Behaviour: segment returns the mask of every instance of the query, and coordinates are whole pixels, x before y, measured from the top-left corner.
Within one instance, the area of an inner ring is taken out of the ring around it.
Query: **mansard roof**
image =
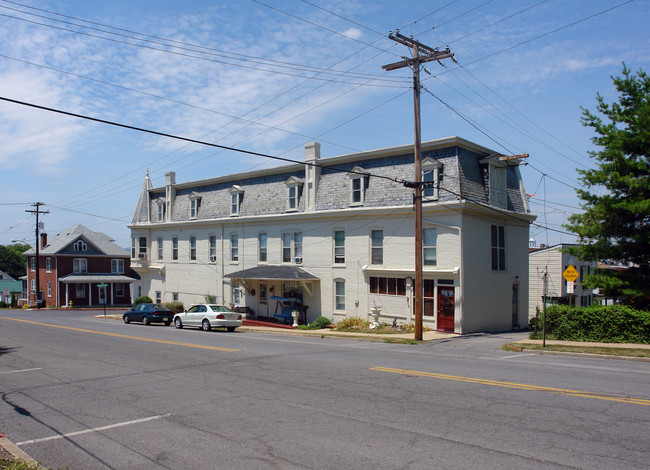
[[[414,156],[412,144],[312,160],[320,166],[312,211],[359,210],[350,206],[350,176],[351,172],[362,172],[367,175],[364,187],[363,208],[411,206],[413,202],[413,190],[402,183],[414,180]],[[193,193],[201,194],[201,208],[193,220],[211,220],[231,217],[231,188],[241,188],[242,194],[238,216],[244,217],[287,213],[287,198],[286,185],[288,181],[303,181],[306,189],[308,183],[305,163],[297,163],[183,183],[173,184],[173,199],[169,208],[169,221],[174,222],[190,221],[190,198]],[[459,137],[451,137],[422,143],[422,159],[434,160],[440,168],[438,202],[465,200],[481,204],[489,204],[489,162],[482,160],[497,153]],[[147,201],[159,201],[169,197],[169,187],[152,188],[147,174],[131,225],[149,224],[156,209]],[[506,169],[507,209],[521,213],[528,212],[517,162],[510,162]],[[306,190],[302,193],[297,207],[292,214],[307,211]]]

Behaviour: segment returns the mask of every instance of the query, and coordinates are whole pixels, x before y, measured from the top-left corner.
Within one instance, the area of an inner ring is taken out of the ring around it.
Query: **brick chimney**
[[[45,248],[47,245],[47,233],[40,233],[40,241],[41,249]]]

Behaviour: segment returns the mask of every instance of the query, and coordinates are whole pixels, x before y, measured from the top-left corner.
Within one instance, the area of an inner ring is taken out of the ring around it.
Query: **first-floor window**
[[[51,281],[47,281],[47,296],[50,297],[52,296]]]
[[[259,301],[261,305],[266,305],[267,303],[267,284],[265,283],[260,283],[259,288],[260,292],[259,293]]]
[[[237,285],[237,287],[233,287],[232,294],[233,292],[233,303],[235,307],[238,307],[240,302],[240,289]]]
[[[163,258],[163,238],[161,237],[160,236],[157,240],[157,252],[158,260],[162,260]]]
[[[172,240],[172,259],[174,260],[178,260],[178,239],[177,237],[173,237]]]
[[[115,284],[115,295],[118,297],[124,297],[125,295],[125,284],[121,283],[117,283],[119,284]]]
[[[345,310],[345,280],[337,280],[333,283],[335,283],[335,309],[343,311]]]
[[[85,298],[86,296],[86,285],[84,284],[76,284],[76,298]]]
[[[174,292],[173,291],[172,296],[173,301],[177,301],[179,300],[179,296],[178,292]]]
[[[369,281],[370,293],[389,295],[406,295],[406,283],[404,278],[369,277]]]
[[[162,296],[161,291],[156,291],[155,293],[156,303],[161,303],[162,301]]]
[[[32,279],[31,282],[31,292],[34,293],[36,292],[36,279]]]

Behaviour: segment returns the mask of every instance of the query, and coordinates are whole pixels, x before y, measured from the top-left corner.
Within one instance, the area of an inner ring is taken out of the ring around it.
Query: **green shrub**
[[[166,307],[175,313],[180,313],[184,311],[184,306],[182,302],[176,301],[171,301],[173,302],[169,302],[162,304]]]
[[[335,330],[340,331],[357,330],[361,330],[369,328],[369,322],[358,317],[349,317],[342,320],[336,324]]]
[[[546,336],[556,339],[572,341],[582,341],[628,343],[643,343],[650,344],[650,312],[637,310],[625,305],[604,306],[600,305],[594,305],[587,307],[572,308],[566,305],[560,305],[547,308],[546,315]],[[540,314],[538,329],[542,328],[542,318]]]
[[[6,302],[2,301],[0,301],[0,308],[7,308],[8,306],[8,304]]]
[[[300,325],[296,328],[303,330],[313,330],[326,328],[327,326],[331,324],[331,322],[328,318],[324,317],[320,316],[322,317],[319,317],[310,324],[308,325]]]
[[[139,304],[146,303],[153,303],[153,301],[150,297],[146,296],[143,296],[136,298],[134,302],[134,306]]]

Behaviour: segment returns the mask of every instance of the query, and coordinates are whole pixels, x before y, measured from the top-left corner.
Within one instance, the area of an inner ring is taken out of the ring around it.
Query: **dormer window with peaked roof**
[[[348,174],[350,181],[350,206],[362,206],[365,202],[365,190],[367,185],[366,183],[369,176],[369,172],[361,167],[355,166]]]
[[[240,216],[240,211],[241,203],[243,199],[244,189],[237,185],[233,185],[229,190],[230,194],[231,204],[230,202],[231,207],[230,216]]]
[[[303,181],[296,177],[292,175],[285,183],[287,190],[287,204],[286,209],[289,213],[289,211],[297,211],[299,203]]]
[[[201,203],[201,197],[198,193],[192,192],[190,195],[190,212],[189,216],[192,220],[193,219],[197,218]]]
[[[423,202],[437,200],[438,198],[439,175],[442,164],[436,160],[430,157],[426,157],[421,164],[421,172],[422,170],[421,180],[424,184],[422,191]]]

